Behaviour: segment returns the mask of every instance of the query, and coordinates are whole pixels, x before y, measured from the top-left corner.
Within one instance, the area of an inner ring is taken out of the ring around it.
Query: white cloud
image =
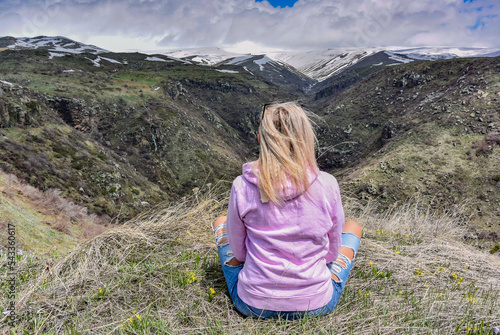
[[[281,9],[272,7],[267,1],[257,3],[252,0],[126,0],[89,1],[79,0],[41,1],[29,0],[25,1],[0,2],[0,32],[4,35],[24,36],[47,35],[61,35],[116,51],[134,49],[175,49],[191,47],[216,46],[246,49],[254,46],[261,49],[299,49],[306,50],[339,47],[402,45],[410,46],[429,45],[480,46],[500,47],[497,35],[500,30],[500,4],[495,0],[477,0],[465,3],[461,0],[357,0],[299,0],[294,6]]]

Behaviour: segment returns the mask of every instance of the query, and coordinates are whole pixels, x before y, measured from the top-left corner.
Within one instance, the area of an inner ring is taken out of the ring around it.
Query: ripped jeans
[[[352,261],[345,256],[339,253],[337,261],[326,264],[329,270],[339,278],[339,282],[332,279],[333,289],[333,294],[331,299],[328,304],[318,309],[307,311],[276,311],[259,309],[248,305],[240,299],[237,293],[237,288],[238,276],[244,265],[244,264],[233,266],[226,264],[229,260],[233,258],[233,253],[228,243],[219,244],[219,241],[223,238],[228,236],[225,232],[216,238],[218,252],[230,297],[237,311],[247,317],[260,318],[275,318],[280,317],[284,319],[295,319],[307,316],[318,316],[327,314],[333,311],[337,304],[344,288],[355,258],[360,242],[359,237],[352,233],[342,233],[341,245],[349,248],[354,251],[354,257]],[[214,231],[217,236],[218,229],[225,229],[226,224],[222,224]]]

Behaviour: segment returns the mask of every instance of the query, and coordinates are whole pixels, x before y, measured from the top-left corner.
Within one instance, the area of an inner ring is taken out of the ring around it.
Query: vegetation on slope
[[[255,155],[255,133],[260,105],[276,99],[294,99],[272,84],[247,73],[223,74],[211,68],[171,62],[150,62],[141,54],[104,54],[127,65],[100,60],[101,67],[94,67],[95,55],[73,55],[50,59],[47,51],[6,51],[0,52],[0,79],[14,84],[0,84],[0,167],[39,188],[43,193],[2,174],[0,215],[19,224],[19,245],[36,253],[17,256],[18,295],[15,300],[22,320],[13,333],[229,333],[449,333],[488,334],[499,319],[500,267],[498,256],[474,249],[469,242],[477,238],[494,242],[498,239],[498,162],[499,59],[455,60],[405,65],[376,72],[332,99],[320,100],[319,114],[325,116],[319,130],[321,167],[340,172],[342,189],[353,197],[344,197],[347,214],[363,226],[365,234],[350,280],[337,309],[326,317],[291,322],[245,320],[235,312],[227,295],[209,224],[226,210],[227,194],[218,190],[198,191],[203,184],[239,175],[241,163]],[[118,220],[140,216],[75,246],[77,238],[85,238],[85,223],[93,220],[82,207]],[[7,286],[2,283],[1,308],[7,310]],[[70,253],[44,253],[53,245]],[[2,277],[8,273],[6,257],[1,258]],[[481,229],[474,232],[464,230],[471,222]],[[196,193],[179,201],[171,201],[192,190]],[[146,212],[149,206],[167,199],[171,200]],[[56,189],[78,204],[63,201]],[[61,207],[45,208],[59,202]]]
[[[404,202],[411,196],[419,195],[421,200],[436,208],[446,209],[467,202],[469,206],[465,214],[476,228],[487,231],[486,239],[497,240],[500,229],[500,201],[498,167],[500,163],[500,57],[479,59],[459,59],[403,65],[384,69],[359,82],[331,101],[325,100],[321,110],[325,120],[320,131],[320,160],[323,166],[334,170],[349,190],[356,193],[359,200],[375,199],[386,208],[396,203]]]
[[[99,68],[94,65],[98,57],[90,54],[74,55],[50,58],[50,53],[44,50],[14,51],[8,50],[0,53],[0,79],[9,83],[0,84],[0,141],[0,167],[6,171],[14,173],[40,189],[59,188],[67,197],[85,205],[93,212],[114,217],[120,215],[119,221],[131,218],[148,206],[166,199],[177,198],[196,187],[225,178],[231,179],[239,174],[242,162],[255,154],[255,131],[261,104],[279,97],[290,97],[272,84],[248,73],[221,73],[212,68],[192,65],[166,59],[162,61],[148,61],[144,54],[102,54]],[[108,62],[105,58],[114,59],[119,63]]]
[[[108,224],[106,218],[88,213],[88,209],[72,202],[62,197],[58,189],[49,189],[43,192],[38,189],[20,181],[15,175],[5,173],[0,170],[0,229],[1,247],[0,251],[3,255],[8,245],[8,224],[16,226],[16,246],[20,255],[31,253],[40,255],[49,253],[62,255],[74,248],[78,242],[91,238],[103,232]]]
[[[18,263],[20,287],[17,302],[21,321],[13,333],[76,334],[87,333],[143,334],[164,333],[236,334],[287,333],[325,334],[329,333],[376,334],[410,333],[427,334],[493,334],[492,328],[500,318],[500,262],[498,258],[468,246],[461,238],[460,212],[437,214],[428,208],[409,203],[385,215],[380,214],[371,206],[360,206],[354,199],[343,197],[347,216],[363,225],[364,236],[349,280],[336,310],[328,316],[294,321],[279,320],[263,321],[242,318],[234,309],[228,296],[210,225],[215,218],[225,212],[227,194],[212,189],[197,192],[183,201],[170,206],[161,205],[151,211],[79,245],[62,259],[36,256],[29,256]],[[8,301],[2,296],[1,304],[4,309]],[[7,267],[2,263],[2,273]]]

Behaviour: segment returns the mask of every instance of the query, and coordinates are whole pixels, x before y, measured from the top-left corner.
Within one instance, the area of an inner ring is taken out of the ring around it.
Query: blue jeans
[[[333,289],[333,294],[331,299],[328,304],[318,309],[307,311],[276,311],[259,309],[248,305],[240,299],[237,293],[237,288],[238,276],[244,265],[244,264],[233,266],[226,264],[230,259],[234,257],[231,249],[228,243],[222,245],[218,245],[218,252],[230,297],[237,310],[244,316],[258,318],[275,318],[280,317],[284,319],[295,319],[307,316],[318,316],[327,314],[333,311],[338,302],[353,264],[355,258],[351,261],[345,256],[339,253],[339,257],[347,266],[344,267],[342,263],[334,262],[328,263],[327,265],[331,272],[339,278],[338,282],[332,279]],[[341,245],[352,249],[355,256],[360,245],[360,240],[357,235],[350,233],[342,233]],[[216,238],[216,242],[228,235],[225,233]],[[220,229],[224,229],[227,225],[223,224],[217,227],[216,232]]]

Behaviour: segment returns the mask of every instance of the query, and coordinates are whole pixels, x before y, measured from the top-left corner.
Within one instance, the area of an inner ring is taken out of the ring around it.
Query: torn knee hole
[[[343,269],[347,269],[347,267],[346,262],[345,264],[342,260],[338,260],[338,258],[334,263],[338,265]]]
[[[226,236],[218,240],[217,245],[219,245],[220,246],[228,243],[228,237]]]
[[[244,263],[241,262],[239,261],[234,257],[232,257],[226,261],[225,264],[225,265],[235,267],[240,265]]]
[[[347,264],[341,259],[338,259],[334,262],[336,263],[341,266],[341,267],[345,269],[347,268]]]
[[[351,247],[346,245],[341,245],[341,248],[345,248],[348,249],[350,255],[352,252],[352,259],[351,257],[347,257],[351,260],[354,259],[355,255],[356,255],[356,251]],[[344,250],[344,252],[346,251],[348,250]],[[344,256],[346,256],[345,254]]]
[[[333,273],[332,272],[331,276],[334,281],[338,283],[342,282],[341,281],[337,275]]]

